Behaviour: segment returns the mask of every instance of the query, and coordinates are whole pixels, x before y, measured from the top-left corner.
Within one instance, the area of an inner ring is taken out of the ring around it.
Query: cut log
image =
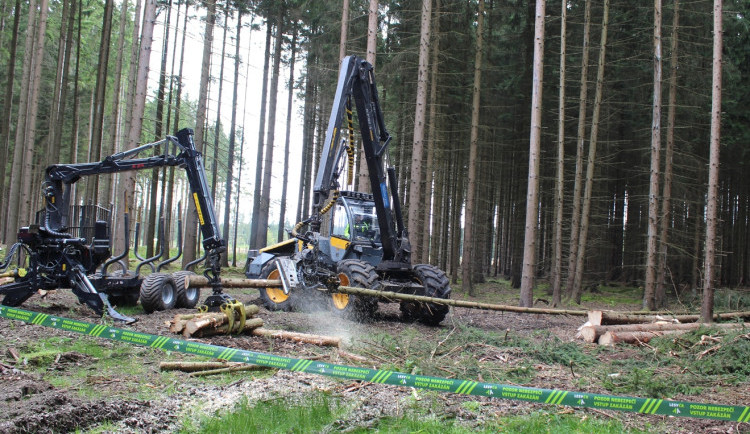
[[[611,346],[620,343],[628,343],[635,344],[648,343],[652,338],[670,334],[678,334],[687,333],[689,330],[665,330],[661,331],[651,331],[613,332],[611,331],[607,332],[600,337],[598,341],[599,345]]]
[[[325,336],[291,332],[280,330],[274,330],[261,328],[257,328],[252,331],[253,335],[266,337],[270,337],[318,345],[323,346],[332,346],[339,347],[342,339],[338,337]]]
[[[208,327],[197,330],[190,336],[194,337],[204,337],[224,334],[228,334],[228,324],[224,324],[216,327]],[[263,322],[262,318],[248,318],[246,321],[242,331],[233,330],[232,333],[238,334],[247,333],[254,329],[256,329],[263,326]],[[238,324],[236,321],[233,327],[235,330],[238,326]]]
[[[723,329],[746,329],[750,328],[750,323],[718,323],[714,324],[696,323],[689,323],[685,324],[679,323],[654,323],[650,324],[637,324],[615,325],[593,326],[585,326],[581,328],[580,333],[584,341],[591,343],[596,342],[599,337],[609,332],[621,333],[622,332],[652,332],[672,330],[690,331],[695,330],[701,327],[713,327]]]
[[[597,326],[602,324],[602,320],[603,312],[600,310],[595,310],[593,311],[588,311],[588,322],[590,325]]]

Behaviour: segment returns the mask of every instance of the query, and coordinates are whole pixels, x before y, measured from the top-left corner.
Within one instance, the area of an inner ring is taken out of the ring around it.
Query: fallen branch
[[[202,371],[198,371],[188,374],[189,377],[198,377],[214,375],[225,373],[243,371],[257,371],[275,369],[270,367],[255,365],[249,365],[243,364],[240,366],[235,366]]]
[[[260,328],[256,328],[251,333],[256,336],[270,337],[318,345],[325,346],[332,346],[339,347],[341,342],[341,338],[337,337],[324,336],[320,335],[315,335],[279,330],[275,330]]]
[[[160,362],[159,367],[161,371],[169,371],[176,370],[184,372],[192,372],[213,369],[218,369],[236,366],[241,366],[245,364],[234,362]]]

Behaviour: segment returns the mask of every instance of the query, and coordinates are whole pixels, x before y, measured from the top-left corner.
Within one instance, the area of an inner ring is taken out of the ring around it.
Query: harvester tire
[[[184,270],[172,273],[172,277],[174,281],[176,289],[176,298],[175,307],[180,308],[194,308],[198,303],[200,296],[200,288],[196,287],[188,287],[188,281],[190,276],[196,275],[195,272]]]
[[[377,308],[377,301],[375,298],[341,293],[332,293],[330,299],[331,310],[341,316],[351,320],[360,321],[368,319],[372,317]],[[337,271],[341,286],[345,286],[358,287],[370,289],[376,289],[377,282],[379,277],[373,266],[366,262],[354,259],[351,259],[338,262]]]
[[[264,306],[267,309],[271,311],[291,311],[293,307],[292,293],[284,294],[283,287],[279,286],[277,287],[265,287],[259,288],[260,297]],[[275,260],[266,264],[261,271],[259,279],[278,280],[280,275],[275,263]]]
[[[445,299],[450,299],[451,294],[450,281],[442,270],[434,266],[426,264],[420,264],[413,267],[416,279],[424,286],[424,296]],[[449,306],[432,303],[420,303],[418,315],[415,319],[424,324],[432,326],[437,326],[445,317],[449,311]]]
[[[177,292],[174,280],[169,274],[159,273],[152,273],[144,278],[141,284],[140,295],[141,305],[146,313],[150,313],[156,311],[167,310],[172,309],[175,305]]]

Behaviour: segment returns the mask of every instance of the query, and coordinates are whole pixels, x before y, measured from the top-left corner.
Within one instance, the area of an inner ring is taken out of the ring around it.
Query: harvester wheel
[[[143,309],[146,313],[150,313],[154,311],[168,310],[175,306],[177,292],[173,278],[169,274],[159,273],[152,273],[144,278],[141,284],[140,293],[140,298]]]
[[[377,301],[373,298],[341,293],[332,293],[330,300],[331,309],[338,314],[349,319],[356,320],[363,320],[372,317],[377,307]],[[337,268],[340,285],[345,286],[358,287],[370,289],[374,289],[378,278],[377,274],[374,267],[368,263],[354,259],[339,261]]]
[[[276,287],[265,287],[259,288],[259,293],[263,304],[268,310],[275,311],[290,311],[293,307],[293,302],[291,294],[286,294],[281,286]],[[263,267],[260,274],[260,279],[277,280],[280,278],[280,274],[274,262],[270,262]]]
[[[414,266],[414,274],[418,282],[424,286],[424,296],[446,299],[450,299],[451,291],[449,280],[443,271],[434,266],[426,264],[421,264]],[[449,306],[432,303],[420,303],[417,313],[413,309],[405,310],[403,304],[401,309],[407,317],[406,312],[414,312],[412,318],[417,320],[427,325],[436,326],[444,319],[449,310]]]
[[[190,276],[196,275],[195,272],[184,270],[172,273],[172,277],[174,281],[176,289],[176,300],[175,307],[182,308],[194,308],[198,303],[200,295],[200,288],[196,287],[188,287],[188,281]]]

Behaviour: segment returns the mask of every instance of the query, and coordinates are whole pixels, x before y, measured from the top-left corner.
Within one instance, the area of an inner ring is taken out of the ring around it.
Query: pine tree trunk
[[[263,185],[261,197],[257,230],[257,243],[266,245],[267,241],[269,214],[270,208],[270,191],[271,189],[275,134],[278,87],[279,81],[283,36],[284,7],[279,7],[277,22],[277,29],[274,46],[274,60],[270,88],[269,115],[265,158],[264,162]]]
[[[349,20],[350,4],[350,0],[343,0],[342,5],[342,11],[341,28],[339,50],[339,64],[346,55],[347,49]]]
[[[210,75],[210,68],[214,29],[216,16],[216,2],[210,0],[206,3],[206,22],[204,34],[204,42],[200,82],[194,139],[196,148],[199,152],[203,152],[204,147],[203,142],[204,126],[206,121],[208,86]],[[191,203],[188,208],[185,224],[185,229],[182,266],[185,267],[187,263],[192,262],[196,256],[198,222],[195,204]]]
[[[179,70],[176,78],[177,80],[176,85],[177,89],[176,94],[174,126],[171,130],[173,131],[181,129],[180,122],[181,97],[182,87],[181,77],[183,73],[185,45],[187,30],[187,26],[189,15],[189,6],[186,2],[185,15],[183,25],[182,40],[181,44]],[[176,219],[172,219],[172,213],[174,197],[175,184],[174,180],[175,174],[175,168],[171,167],[168,170],[168,177],[166,193],[166,200],[165,207],[167,211],[167,222],[165,228],[167,234],[171,234],[171,228],[172,222],[183,218],[183,215],[178,215]],[[177,239],[176,243],[182,243],[183,239]],[[169,250],[170,245],[168,241],[166,247]],[[178,210],[183,209],[179,205]],[[177,38],[175,33],[175,43]],[[171,240],[171,235],[167,240]],[[174,50],[176,53],[176,45]]]
[[[116,53],[116,60],[114,74],[113,96],[111,110],[111,121],[110,132],[106,149],[106,155],[112,155],[119,149],[120,139],[120,103],[122,79],[123,56],[125,47],[125,38],[126,26],[128,18],[128,1],[124,0],[121,6],[121,11],[119,29]],[[114,203],[114,196],[113,187],[115,184],[113,181],[114,175],[103,176],[100,196],[103,203]]]
[[[427,157],[425,183],[425,198],[423,222],[421,234],[421,257],[417,262],[426,263],[436,263],[436,257],[431,255],[431,246],[437,242],[437,212],[435,203],[438,199],[436,192],[435,173],[437,145],[437,101],[438,71],[440,4],[437,0],[434,16],[434,26],[431,32],[432,40],[430,67],[431,69],[430,89],[429,118],[427,138]]]
[[[422,4],[418,75],[417,82],[417,91],[411,161],[411,169],[409,179],[408,216],[408,232],[411,236],[412,256],[416,262],[421,262],[422,247],[418,239],[421,234],[421,229],[424,222],[424,209],[422,178],[423,174],[422,163],[425,144],[424,140],[427,96],[427,87],[430,49],[430,38],[431,12],[432,0],[423,0]]]
[[[667,256],[668,252],[668,232],[671,208],[671,196],[673,176],[674,137],[676,104],[678,59],[679,0],[674,0],[671,42],[671,53],[669,87],[667,124],[665,158],[664,179],[660,220],[659,249],[658,259],[656,296],[657,306],[664,306],[666,302],[666,273],[668,266]]]
[[[270,55],[270,47],[272,36],[272,25],[269,19],[266,24],[266,34],[263,73],[259,131],[255,173],[253,204],[251,219],[251,226],[250,249],[257,249],[262,248],[266,242],[266,238],[258,239],[258,233],[260,232],[259,225],[261,204],[263,173],[263,154],[266,120],[266,110],[268,78]]]
[[[279,223],[277,240],[280,242],[284,239],[284,226],[286,215],[287,187],[289,174],[290,140],[293,105],[294,81],[294,73],[297,38],[297,22],[292,22],[293,34],[291,44],[291,50],[289,67],[290,75],[288,86],[287,117],[286,122],[284,157],[284,164],[283,173]]]
[[[31,61],[31,75],[28,92],[27,115],[25,126],[24,140],[15,145],[23,147],[23,156],[20,195],[20,208],[18,212],[18,227],[32,222],[32,201],[31,188],[35,174],[34,165],[34,151],[36,139],[36,127],[39,103],[39,92],[41,84],[41,75],[48,11],[48,0],[41,0],[39,7],[39,17],[35,26],[33,50],[33,57]]]
[[[57,66],[48,123],[47,150],[44,161],[45,166],[58,162],[54,155],[57,148],[59,154],[59,149],[55,140],[57,133],[56,129],[63,126],[57,121],[62,115],[60,110],[62,101],[63,77],[68,68],[69,56],[69,46],[68,39],[69,33],[70,17],[73,13],[75,1],[67,0],[62,1],[63,7],[60,22],[60,39],[58,47]]]
[[[661,142],[661,117],[662,95],[662,39],[661,35],[662,13],[661,0],[654,0],[653,44],[654,58],[653,93],[651,137],[651,165],[649,185],[649,201],[647,243],[647,257],[643,305],[644,309],[655,310],[661,307],[656,301],[656,269],[658,261],[657,255],[658,243],[658,233],[659,203],[658,197],[659,189]]]
[[[90,143],[90,161],[100,161],[102,157],[102,141],[107,82],[112,20],[114,5],[114,0],[106,0],[105,5],[99,51],[97,73],[94,102],[94,115],[92,129],[92,139]],[[99,180],[99,176],[91,176],[86,178],[86,190],[85,201],[91,203],[98,204]]]
[[[141,15],[141,0],[136,0],[134,22],[130,54],[130,64],[127,77],[128,87],[125,103],[125,111],[121,133],[124,143],[121,144],[121,150],[131,149],[134,145],[129,140],[130,127],[132,123],[139,63],[140,37]],[[124,222],[121,216],[127,211],[132,217],[134,206],[132,190],[123,187],[123,183],[127,174],[123,175],[117,175],[117,184],[121,187],[116,189],[115,200],[115,214],[114,247],[113,251],[122,252],[129,241],[124,238]],[[80,21],[79,23],[79,40],[80,38]],[[78,94],[76,90],[76,99]],[[75,118],[77,123],[77,115]]]
[[[155,120],[154,127],[154,140],[159,140],[163,138],[164,99],[165,95],[167,61],[168,57],[169,37],[171,21],[171,0],[167,6],[167,13],[166,22],[164,28],[162,51],[157,92]],[[154,168],[151,172],[151,190],[149,200],[149,212],[145,240],[147,249],[146,252],[146,257],[152,257],[154,254],[154,243],[159,249],[164,240],[160,239],[155,239],[157,219],[157,215],[160,211],[158,206],[159,180],[160,169]],[[154,148],[153,155],[157,156],[164,153],[164,148]]]
[[[7,217],[5,221],[5,229],[6,239],[10,238],[11,234],[15,234],[18,228],[20,203],[21,180],[24,154],[22,145],[25,139],[30,86],[34,45],[34,30],[29,30],[26,35],[24,50],[24,57],[19,98],[19,106],[17,114],[13,157],[9,182],[9,189],[7,197]],[[28,29],[34,29],[37,23],[37,11],[38,5],[36,0],[29,0]]]
[[[591,8],[592,0],[585,0],[584,23],[579,101],[576,155],[576,161],[573,196],[572,201],[573,206],[570,227],[569,252],[566,288],[569,296],[573,296],[578,252],[578,245],[581,221],[581,200],[583,180],[583,159],[585,139],[587,98],[588,90],[588,78]]]
[[[533,70],[531,127],[526,212],[525,237],[523,259],[523,268],[521,278],[520,307],[531,307],[533,303],[533,291],[535,279],[537,240],[539,213],[539,170],[541,154],[542,104],[543,63],[544,55],[544,34],[545,0],[536,0],[535,35]]]
[[[230,210],[232,191],[232,185],[234,181],[233,173],[236,135],[236,122],[238,102],[238,92],[239,74],[240,58],[241,26],[242,12],[238,10],[235,45],[234,68],[233,95],[229,142],[227,161],[227,170],[225,196],[225,209],[223,222],[222,235],[224,240],[229,240],[229,230]],[[228,266],[228,248],[222,255],[221,263],[224,267]],[[235,206],[239,209],[239,200]]]
[[[587,164],[586,182],[583,201],[583,207],[581,215],[581,226],[575,271],[575,276],[571,298],[578,304],[581,299],[583,268],[586,251],[586,246],[590,220],[590,213],[593,190],[594,172],[600,113],[601,111],[604,76],[610,0],[604,0],[602,26],[595,95],[589,144],[589,152]]]
[[[221,106],[223,91],[223,81],[226,52],[226,38],[228,27],[228,14],[225,9],[225,15],[223,28],[222,45],[220,66],[219,73],[219,83],[217,103],[217,111],[214,132],[214,140],[212,165],[212,172],[211,193],[213,198],[216,198],[217,183],[219,167],[219,153],[221,130]]]
[[[19,25],[21,12],[21,4],[20,0],[16,0],[14,10],[14,17],[13,26],[8,63],[8,67],[4,97],[4,102],[0,124],[0,157],[2,157],[2,163],[0,163],[0,203],[8,203],[9,196],[6,193],[6,186],[5,184],[6,172],[10,155],[10,147],[9,142],[12,111],[13,90],[14,90],[16,55],[17,50]],[[6,243],[13,232],[6,232],[9,226],[0,224],[0,243]],[[5,217],[5,213],[0,213],[0,218]],[[14,231],[18,228],[13,227],[10,231]]]
[[[314,85],[312,79],[312,68],[315,62],[314,53],[308,53],[306,68],[305,88],[304,95],[305,95],[303,113],[304,113],[302,139],[303,137],[302,152],[302,160],[301,165],[302,171],[298,193],[298,207],[295,221],[299,222],[306,218],[309,211],[308,201],[309,197],[308,187],[310,183],[312,166],[311,164],[314,144],[313,141],[315,118],[314,97]]]
[[[366,51],[366,59],[374,68],[376,64],[376,55],[378,28],[378,14],[379,0],[369,0],[368,21],[367,46]],[[363,149],[360,148],[358,156],[358,177],[357,188],[359,191],[369,193],[371,190],[368,167],[365,161]]]
[[[480,107],[481,72],[483,55],[484,0],[479,0],[479,6],[477,22],[477,42],[474,67],[473,96],[470,141],[470,149],[468,165],[468,189],[466,197],[465,220],[461,266],[462,270],[462,289],[470,295],[474,296],[474,291],[472,271],[472,262],[475,258],[473,254],[475,246],[474,235],[474,226],[470,223],[474,221],[476,205],[478,138]]]
[[[557,169],[555,184],[554,209],[554,225],[552,247],[552,261],[550,281],[553,299],[551,307],[558,307],[561,303],[562,257],[562,245],[563,231],[562,227],[564,199],[564,167],[565,145],[565,98],[566,62],[567,2],[561,2],[561,23],[560,38],[561,42],[559,83],[557,159],[556,163]]]
[[[713,319],[714,295],[714,280],[716,273],[715,265],[716,261],[716,241],[717,227],[719,170],[722,88],[722,64],[723,4],[722,0],[714,0],[713,7],[713,56],[712,79],[712,100],[709,173],[706,212],[706,230],[703,281],[703,296],[701,308],[701,321],[710,323]]]

